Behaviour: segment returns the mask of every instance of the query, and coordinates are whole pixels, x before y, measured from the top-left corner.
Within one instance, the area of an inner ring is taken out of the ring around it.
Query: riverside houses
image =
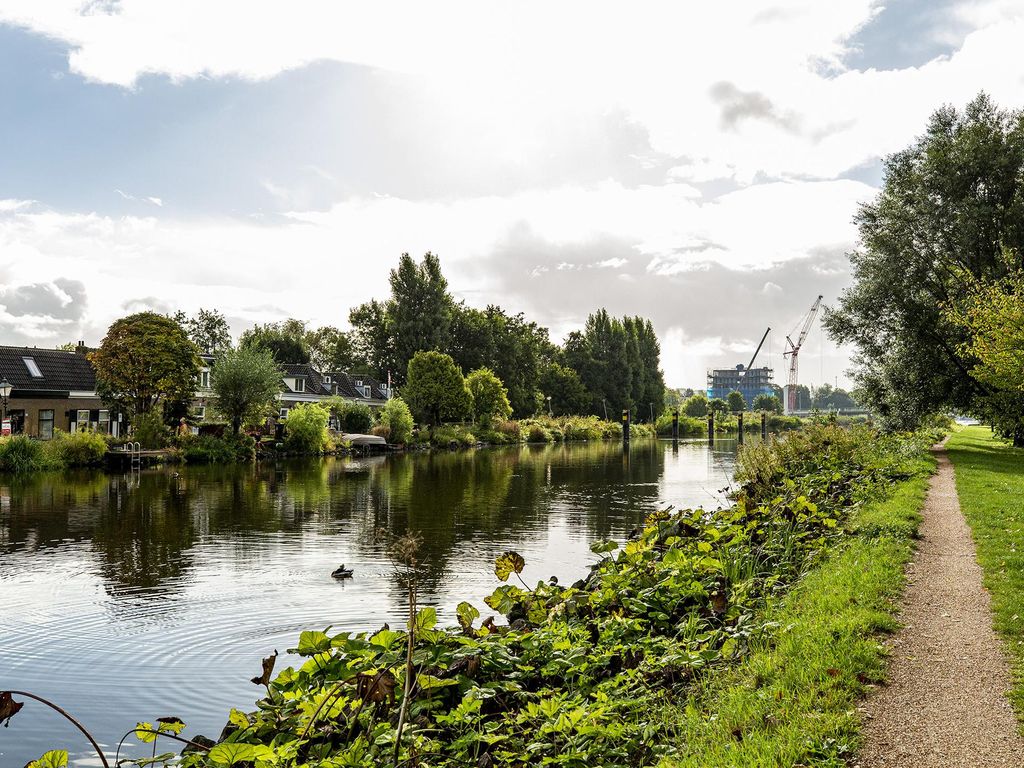
[[[82,346],[75,352],[27,347],[0,346],[0,381],[5,379],[12,386],[6,407],[6,418],[10,420],[11,434],[23,434],[45,440],[52,438],[55,430],[73,431],[87,429],[117,436],[121,430],[119,416],[104,405],[97,395],[95,374]]]

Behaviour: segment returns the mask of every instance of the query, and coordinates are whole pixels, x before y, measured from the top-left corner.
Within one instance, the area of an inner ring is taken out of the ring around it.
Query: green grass
[[[856,704],[868,684],[883,679],[887,657],[879,634],[896,629],[895,613],[904,584],[904,567],[911,555],[932,462],[922,462],[922,474],[898,486],[889,498],[866,505],[850,520],[852,535],[842,547],[812,571],[770,613],[779,626],[774,636],[761,641],[745,662],[731,672],[711,678],[700,693],[682,708],[682,715],[665,712],[664,717],[680,720],[673,724],[683,755],[666,762],[666,766],[689,768],[712,766],[847,766],[855,755],[859,741]]]
[[[962,510],[972,530],[977,549],[978,560],[984,572],[984,583],[992,597],[995,627],[1005,642],[1013,666],[1014,684],[1010,697],[1020,718],[1024,721],[1024,508],[1021,503],[1024,492],[1024,450],[1011,448],[1006,442],[994,437],[988,427],[969,427],[954,433],[948,444],[948,454],[954,466],[958,494]]]

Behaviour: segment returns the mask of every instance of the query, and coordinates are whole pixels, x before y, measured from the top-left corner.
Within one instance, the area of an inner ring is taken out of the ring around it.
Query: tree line
[[[312,328],[297,318],[255,326],[243,332],[235,348],[225,316],[216,310],[201,309],[191,317],[180,311],[171,317],[145,311],[113,322],[100,348],[92,354],[101,395],[133,417],[148,415],[159,405],[165,421],[173,421],[187,414],[201,364],[199,353],[216,356],[215,388],[234,387],[217,395],[221,404],[237,403],[227,414],[234,432],[266,404],[280,386],[281,365],[310,364],[322,371],[345,371],[390,381],[417,407],[417,416],[432,423],[474,415],[485,420],[531,416],[539,413],[599,415],[617,419],[619,410],[633,408],[637,421],[658,416],[664,408],[665,392],[658,340],[650,321],[640,317],[613,318],[603,308],[589,317],[582,331],[572,332],[563,347],[550,341],[548,329],[495,305],[478,310],[452,298],[436,255],[428,252],[419,263],[404,253],[390,275],[390,295],[385,301],[373,300],[351,310],[349,333],[332,326]]]

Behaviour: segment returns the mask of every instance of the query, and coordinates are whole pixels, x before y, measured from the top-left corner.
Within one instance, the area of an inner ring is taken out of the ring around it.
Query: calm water
[[[187,467],[122,475],[87,472],[16,480],[0,478],[0,687],[28,690],[51,698],[75,715],[110,749],[136,721],[174,714],[189,723],[185,733],[218,736],[230,707],[251,708],[260,691],[248,679],[260,672],[260,657],[295,646],[302,629],[366,630],[403,622],[406,601],[375,530],[423,532],[422,556],[428,568],[420,602],[436,606],[443,622],[454,623],[454,605],[467,598],[490,614],[482,599],[498,584],[491,570],[494,556],[513,548],[525,556],[527,582],[557,575],[563,584],[579,578],[594,559],[587,546],[597,538],[623,539],[647,512],[666,505],[718,507],[733,470],[736,442],[722,440],[710,451],[704,442],[637,442],[627,458],[617,444],[521,447],[241,467]],[[98,765],[72,727],[31,701],[0,735],[0,767],[21,766],[49,747],[69,748],[76,765]],[[339,583],[328,575],[342,561],[356,570],[354,579]],[[278,670],[293,660],[281,657]]]

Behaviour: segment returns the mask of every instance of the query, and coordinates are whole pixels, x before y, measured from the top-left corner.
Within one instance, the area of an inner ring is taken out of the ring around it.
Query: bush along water
[[[457,606],[457,628],[439,628],[434,608],[411,610],[407,627],[366,633],[303,631],[295,650],[307,661],[273,676],[276,655],[264,659],[263,672],[252,680],[267,690],[254,712],[232,711],[220,744],[190,749],[180,764],[192,768],[240,765],[258,768],[320,766],[633,766],[650,765],[674,754],[671,721],[700,680],[743,658],[751,647],[773,635],[763,610],[846,536],[844,521],[852,509],[883,494],[895,482],[922,471],[925,437],[883,436],[867,429],[821,425],[742,452],[733,506],[723,510],[655,511],[627,542],[599,541],[591,547],[599,559],[585,578],[569,586],[544,581],[530,587],[522,579],[524,559],[510,551],[496,559],[495,575],[503,582],[485,602],[508,623],[485,619],[467,602]]]

